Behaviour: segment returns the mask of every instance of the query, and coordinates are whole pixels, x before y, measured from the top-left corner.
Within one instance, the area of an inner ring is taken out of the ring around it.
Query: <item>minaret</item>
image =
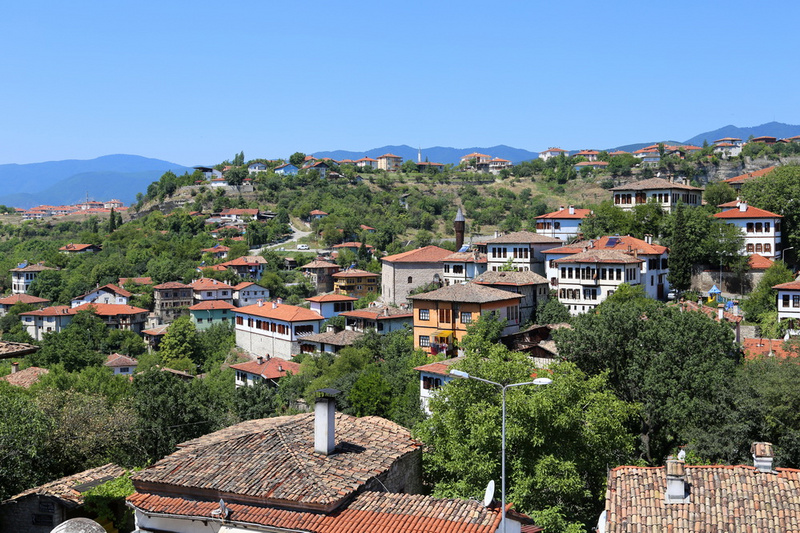
[[[462,211],[459,206],[455,219],[454,224],[455,233],[456,251],[460,250],[463,245],[464,241],[465,227],[465,218]]]
[[[421,163],[421,147],[419,147],[418,150],[418,163]]]

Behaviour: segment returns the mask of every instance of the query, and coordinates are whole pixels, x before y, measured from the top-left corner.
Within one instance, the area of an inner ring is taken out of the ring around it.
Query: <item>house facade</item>
[[[552,261],[558,269],[558,300],[565,304],[573,316],[592,310],[618,289],[621,284],[638,285],[642,282],[641,266],[644,260],[615,250],[592,249]]]
[[[431,283],[442,284],[442,260],[453,253],[451,251],[431,245],[406,252],[388,256],[382,258],[381,284],[382,290],[381,301],[388,304],[397,305],[406,303],[409,295],[413,290]]]
[[[447,286],[427,293],[414,295],[409,298],[413,301],[414,347],[421,349],[430,354],[458,355],[458,345],[466,334],[468,325],[478,320],[480,316],[489,313],[494,313],[501,319],[507,320],[503,335],[518,331],[521,323],[520,304],[523,297],[517,294],[473,283]]]
[[[551,147],[539,153],[538,158],[546,161],[551,158],[556,157],[563,154],[567,156],[569,151],[558,148]]]
[[[108,284],[71,300],[72,308],[87,303],[92,303],[117,304],[124,305],[128,304],[132,293],[113,284]]]
[[[742,253],[751,254],[755,253],[771,260],[780,259],[782,255],[781,234],[781,226],[782,216],[771,212],[753,207],[740,200],[734,208],[727,208],[723,211],[714,215],[714,217],[734,225],[740,229],[745,239]]]
[[[197,330],[203,331],[209,329],[212,325],[222,323],[233,323],[234,313],[237,308],[229,301],[221,300],[206,300],[196,303],[188,308],[191,320]]]
[[[12,278],[12,294],[27,294],[30,286],[38,274],[46,270],[56,270],[55,268],[47,267],[42,263],[32,264],[25,262],[10,270]]]
[[[289,175],[294,176],[299,172],[299,168],[293,164],[288,163],[277,166],[274,170],[274,173],[280,175],[284,176]]]
[[[355,297],[356,299],[377,293],[378,287],[378,274],[358,269],[350,269],[338,272],[332,275],[334,282],[334,290],[335,294]]]
[[[512,269],[520,271],[533,271],[544,276],[544,256],[542,252],[546,249],[560,245],[562,241],[557,238],[526,231],[519,231],[500,236],[486,242],[487,256],[487,271],[500,271],[510,265]]]
[[[194,302],[198,302],[212,300],[223,300],[232,303],[234,287],[224,282],[211,278],[202,278],[194,281],[190,284],[192,289]]]
[[[420,366],[413,369],[419,372],[420,376],[420,403],[422,408],[426,415],[430,416],[431,412],[429,406],[430,399],[441,390],[441,387],[454,379],[450,372],[453,365],[463,360],[462,356]]]
[[[233,295],[233,303],[235,306],[240,307],[255,304],[260,300],[265,301],[269,299],[270,294],[268,289],[253,282],[243,282],[234,286]]]
[[[327,261],[318,259],[300,267],[303,272],[305,277],[314,285],[317,293],[324,293],[333,291],[334,285],[334,281],[333,274],[342,270],[338,265]]]
[[[692,207],[701,206],[703,189],[683,184],[672,182],[662,178],[652,178],[628,184],[611,188],[613,196],[614,205],[626,211],[630,211],[637,205],[641,205],[651,202],[655,202],[666,212],[670,213],[674,211],[679,203]]]
[[[413,311],[406,306],[405,308],[379,305],[372,305],[364,309],[351,310],[340,314],[346,318],[345,329],[358,332],[364,332],[369,329],[373,329],[380,334],[385,334],[413,326]]]
[[[486,254],[475,250],[463,252],[455,252],[443,258],[441,263],[443,275],[442,276],[445,285],[460,283],[465,283],[486,272],[488,264]]]
[[[154,286],[153,296],[154,300],[154,312],[160,323],[170,323],[180,316],[186,313],[188,308],[194,303],[192,286],[178,282],[168,282]]]
[[[135,372],[138,364],[138,360],[123,354],[114,353],[109,355],[103,365],[104,367],[109,368],[113,371],[114,375],[133,375]]]
[[[525,324],[533,319],[538,305],[549,298],[549,284],[547,279],[540,275],[530,271],[489,271],[475,278],[474,283],[485,286],[507,291],[522,296],[519,306],[520,310],[520,324]]]
[[[261,279],[265,267],[267,263],[266,259],[260,256],[241,256],[241,257],[219,264],[232,271],[242,278],[249,278],[257,281]]]
[[[139,334],[143,331],[149,310],[128,305],[96,303],[87,303],[76,307],[64,306],[54,306],[19,314],[24,327],[30,336],[37,341],[41,341],[45,334],[60,332],[69,325],[72,319],[79,311],[91,311],[101,319],[107,327],[114,329],[129,330]]]
[[[357,297],[349,296],[341,294],[330,294],[328,295],[315,296],[306,299],[309,303],[309,308],[313,311],[323,316],[326,320],[347,311],[352,311],[354,304],[358,299]]]
[[[287,373],[297,374],[301,366],[297,363],[278,358],[267,358],[260,356],[255,361],[233,364],[229,366],[236,372],[235,377],[235,387],[238,388],[244,386],[254,386],[263,381],[273,386],[277,386],[279,380],[287,375]]]
[[[779,320],[788,319],[792,322],[791,330],[797,329],[795,325],[800,326],[800,281],[792,281],[771,287],[777,291],[777,307]]]
[[[536,219],[536,232],[541,235],[559,239],[560,240],[566,242],[579,234],[581,221],[593,212],[589,209],[576,209],[573,205],[565,209],[562,205],[559,210],[541,216]]]
[[[289,360],[295,354],[314,351],[312,346],[303,343],[303,337],[310,334],[319,333],[321,325],[325,319],[318,313],[305,308],[273,302],[266,302],[240,308],[235,311],[235,333],[237,346],[254,355],[277,357]]]
[[[377,158],[377,168],[381,170],[390,171],[399,171],[401,167],[403,162],[403,158],[399,156],[389,153],[382,155]]]

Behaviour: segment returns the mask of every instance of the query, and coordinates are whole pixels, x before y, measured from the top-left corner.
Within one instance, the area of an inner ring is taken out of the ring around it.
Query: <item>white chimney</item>
[[[562,211],[566,208],[562,205],[560,206],[559,207],[559,211]]]
[[[263,305],[263,300],[258,300],[257,303],[258,307],[262,307]]]
[[[666,462],[666,467],[667,489],[665,495],[665,503],[669,504],[682,503],[689,503],[689,499],[686,476],[685,465],[684,461],[675,460],[671,455]]]
[[[19,362],[12,362],[12,366],[11,373],[13,374],[18,372],[19,370]]]
[[[574,215],[575,213],[575,209],[573,205],[570,205],[569,208],[569,213],[570,215]]]
[[[771,443],[765,442],[756,442],[751,445],[751,452],[753,456],[754,465],[761,473],[771,473],[773,464],[774,455]]]
[[[746,202],[740,202],[738,207],[740,212],[746,212],[748,207]]]
[[[262,356],[258,356],[257,359],[259,365],[263,364],[264,362],[264,357]]]
[[[335,450],[335,401],[334,396],[340,392],[335,389],[328,388],[315,391],[317,395],[315,405],[315,419],[314,446],[315,452],[324,455],[331,455]]]
[[[275,301],[273,301],[272,304],[272,309],[276,309],[278,307],[278,303]]]
[[[722,322],[724,318],[724,304],[718,304],[718,308],[717,319],[720,322]]]

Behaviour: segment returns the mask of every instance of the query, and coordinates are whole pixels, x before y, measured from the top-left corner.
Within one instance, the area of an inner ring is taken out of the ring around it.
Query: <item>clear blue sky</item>
[[[0,163],[24,163],[128,153],[189,165],[217,163],[243,150],[247,159],[341,149],[360,151],[391,144],[464,147],[504,144],[536,152],[551,146],[575,149],[672,139],[680,141],[724,125],[753,126],[774,120],[800,125],[800,109],[796,31],[800,2],[680,1],[444,2],[188,1],[78,2],[14,2],[3,9]]]

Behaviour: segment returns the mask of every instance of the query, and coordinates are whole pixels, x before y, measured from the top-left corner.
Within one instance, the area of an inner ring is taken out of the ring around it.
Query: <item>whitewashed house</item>
[[[260,303],[237,309],[235,315],[235,329],[236,345],[250,353],[257,355],[277,357],[289,360],[294,354],[314,352],[314,347],[303,343],[304,336],[321,332],[320,328],[325,319],[319,313],[305,308],[273,302]]]
[[[723,204],[725,210],[714,215],[718,219],[723,220],[740,228],[745,238],[743,253],[751,254],[756,253],[771,260],[781,259],[781,226],[782,216],[765,210],[756,208],[742,201],[728,204]]]

